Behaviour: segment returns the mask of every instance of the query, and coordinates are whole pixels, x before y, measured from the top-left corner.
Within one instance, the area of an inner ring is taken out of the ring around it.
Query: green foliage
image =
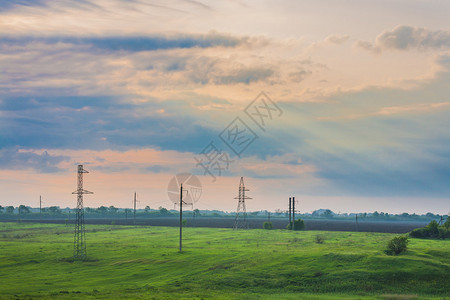
[[[100,206],[100,207],[96,209],[98,213],[102,214],[106,214],[106,213],[108,210],[108,208],[104,206]]]
[[[409,242],[407,236],[396,236],[389,241],[387,245],[387,249],[385,251],[386,254],[391,255],[397,255],[407,250],[407,246]]]
[[[109,206],[108,211],[113,214],[117,213],[118,212],[118,208],[117,208],[113,206]]]
[[[409,233],[409,236],[415,238],[436,238],[443,239],[450,238],[450,231],[448,228],[448,218],[447,221],[441,226],[439,226],[437,222],[435,220],[431,221],[428,225],[422,228],[418,228],[413,230]]]
[[[31,212],[29,208],[24,205],[20,205],[18,208],[18,213],[21,214],[27,214]]]
[[[450,217],[447,217],[447,219],[445,223],[442,225],[448,230],[450,230]]]
[[[263,227],[263,229],[267,229],[268,230],[273,229],[273,225],[272,222],[264,222]]]
[[[299,231],[300,230],[305,230],[305,225],[303,220],[302,219],[298,219],[294,221],[296,222],[291,222],[287,225],[286,229],[291,230],[292,230],[292,226],[294,226],[293,230]]]
[[[169,213],[169,212],[166,208],[162,207],[159,207],[159,210],[160,214],[165,215]]]
[[[325,237],[322,235],[316,235],[315,238],[315,243],[319,244],[323,244],[325,240]]]
[[[187,220],[185,219],[182,220],[182,225],[183,227],[187,225]]]
[[[57,206],[52,206],[48,208],[48,211],[52,214],[61,214],[61,211],[59,207]]]
[[[13,214],[14,212],[14,207],[12,206],[7,206],[6,209],[6,213],[9,214]]]
[[[437,236],[439,232],[438,229],[439,225],[438,224],[435,220],[433,220],[424,228],[426,228],[430,235],[431,236]]]

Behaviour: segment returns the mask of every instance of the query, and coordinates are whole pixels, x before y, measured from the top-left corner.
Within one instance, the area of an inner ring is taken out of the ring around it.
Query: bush
[[[449,230],[443,226],[442,226],[438,228],[438,236],[441,240],[442,239],[450,238],[450,230]]]
[[[409,234],[410,237],[419,238],[436,238],[445,239],[450,237],[450,232],[449,228],[446,227],[448,223],[448,219],[444,225],[440,226],[438,224],[435,220],[433,220],[426,226],[422,228],[418,228],[411,231]]]
[[[439,224],[434,220],[433,220],[424,228],[426,228],[428,232],[430,237],[438,237],[439,233]]]
[[[388,242],[387,249],[386,251],[385,249],[385,253],[389,255],[397,255],[407,250],[407,246],[409,241],[407,236],[396,236]]]
[[[263,228],[268,230],[273,229],[273,225],[272,222],[264,222],[263,227]]]
[[[294,230],[298,231],[299,230],[303,230],[305,229],[305,225],[303,220],[301,219],[297,219],[299,220],[295,220],[295,222],[290,222],[287,226],[286,228],[289,230],[291,230],[292,228],[292,226],[294,226]]]
[[[321,235],[316,235],[315,238],[315,242],[318,244],[323,244],[325,240],[325,237]]]
[[[416,228],[409,233],[410,237],[419,238],[425,238],[429,237],[429,236],[428,232],[426,228]]]
[[[442,225],[448,230],[450,230],[450,217],[447,217],[447,219],[445,223]]]

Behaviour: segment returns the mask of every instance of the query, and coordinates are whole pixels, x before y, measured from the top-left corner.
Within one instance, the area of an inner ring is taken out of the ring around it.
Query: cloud
[[[0,149],[0,169],[12,169],[16,170],[31,169],[37,170],[38,172],[45,173],[50,173],[59,172],[63,170],[58,167],[58,164],[64,161],[68,161],[70,157],[62,155],[50,155],[47,151],[43,151],[40,153],[35,153],[24,150],[17,147],[10,148],[6,148]]]
[[[388,87],[369,87],[355,91],[342,92],[326,97],[322,103],[282,103],[283,107],[293,117],[287,120],[292,127],[283,140],[290,141],[286,152],[297,153],[304,164],[313,165],[317,170],[314,174],[322,183],[322,189],[313,191],[317,195],[349,195],[364,196],[441,197],[450,191],[447,183],[450,178],[450,168],[448,162],[448,152],[450,141],[448,133],[450,105],[448,100],[450,72],[448,68],[448,56],[441,56],[436,60],[445,70],[440,72],[431,80],[424,81],[412,89],[407,89]]]
[[[347,41],[350,37],[349,35],[330,35],[332,36],[328,36],[325,40],[325,42],[327,42],[335,44],[341,44]]]
[[[38,6],[45,7],[46,5],[46,0],[4,0],[6,1],[2,1],[2,5],[0,7],[0,12],[8,11],[9,10],[20,7],[30,7],[35,6],[40,7]]]
[[[384,107],[380,109],[377,113],[377,114],[384,115],[391,115],[405,113],[418,113],[425,112],[437,109],[445,109],[446,107],[450,107],[450,102],[439,102],[441,103],[421,104],[416,104],[404,106],[396,106]]]
[[[192,48],[230,47],[234,47],[244,43],[249,42],[249,38],[243,37],[239,38],[228,35],[223,35],[216,33],[210,33],[203,35],[193,35],[183,34],[174,35],[134,36],[78,36],[80,37],[69,36],[0,36],[0,43],[12,46],[23,46],[27,44],[68,45],[73,47],[80,46],[84,46],[84,50],[88,47],[100,50],[113,51],[126,51],[130,52],[149,51]]]
[[[364,41],[357,41],[356,46],[363,49],[375,52],[379,52],[383,50],[408,50],[415,49],[419,50],[436,49],[446,49],[450,48],[450,30],[436,30],[434,31],[426,28],[404,25],[400,25],[390,30],[388,30],[382,33],[376,38],[375,43],[372,43]]]

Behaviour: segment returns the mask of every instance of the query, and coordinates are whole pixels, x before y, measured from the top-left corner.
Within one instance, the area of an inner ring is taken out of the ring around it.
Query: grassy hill
[[[25,298],[29,297],[60,298],[161,298],[165,299],[198,298],[297,299],[301,297],[311,299],[335,298],[356,299],[389,299],[442,298],[450,295],[450,241],[412,239],[407,252],[398,256],[387,256],[384,251],[387,241],[395,235],[382,233],[318,232],[313,231],[293,232],[282,230],[241,230],[201,228],[184,228],[184,252],[178,253],[178,229],[171,227],[146,227],[86,225],[88,261],[73,261],[73,226],[41,224],[0,223],[0,298]],[[316,235],[322,235],[325,240],[321,245],[315,242]]]

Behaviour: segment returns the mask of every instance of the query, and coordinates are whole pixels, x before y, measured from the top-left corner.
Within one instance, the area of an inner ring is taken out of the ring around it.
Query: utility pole
[[[270,212],[268,212],[268,222],[270,222]]]
[[[180,213],[179,228],[180,232],[179,239],[179,252],[182,252],[182,225],[183,227],[182,220],[182,210],[183,202],[182,198],[183,192],[183,187],[181,183],[180,188],[180,204],[179,202],[180,209]],[[186,191],[187,193],[187,190]]]
[[[40,216],[41,217],[42,203],[41,194],[40,196],[40,201],[39,199],[40,205],[39,209],[40,208],[39,210]]]
[[[358,231],[358,216],[359,215],[355,214],[355,219],[356,227],[356,231]]]
[[[136,223],[136,191],[134,194],[134,213],[133,220],[134,218],[134,223]]]
[[[289,223],[290,225],[292,221],[291,216],[291,197],[289,197]]]
[[[292,207],[293,223],[292,228],[294,231],[295,223],[295,197],[292,197]]]

